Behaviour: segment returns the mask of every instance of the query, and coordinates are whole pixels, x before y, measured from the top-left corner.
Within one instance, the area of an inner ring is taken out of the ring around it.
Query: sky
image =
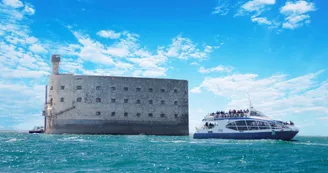
[[[292,120],[300,129],[299,135],[327,136],[328,128],[328,15],[328,0],[242,0],[238,1],[222,0],[179,0],[154,1],[146,0],[133,1],[123,0],[49,0],[45,1],[31,0],[0,0],[0,130],[27,130],[44,123],[41,113],[44,102],[44,89],[51,71],[50,57],[53,53],[62,55],[60,73],[69,73],[91,75],[135,76],[163,78],[186,79],[189,83],[189,124],[191,133],[206,114],[217,110],[246,109],[249,105],[247,93],[249,94],[253,105],[256,109],[273,118],[286,121]]]

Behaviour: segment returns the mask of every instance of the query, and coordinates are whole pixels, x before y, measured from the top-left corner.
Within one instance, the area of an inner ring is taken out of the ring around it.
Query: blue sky
[[[206,113],[234,108],[244,108],[248,107],[247,92],[251,96],[254,107],[272,117],[283,120],[292,120],[300,127],[302,135],[327,135],[328,127],[328,42],[327,25],[328,1],[290,0],[252,0],[230,1],[226,0],[157,1],[139,1],[73,0],[39,1],[1,0],[0,8],[0,129],[12,129],[25,130],[42,124],[41,110],[44,99],[44,86],[50,73],[50,54],[61,54],[63,58],[60,70],[63,73],[98,75],[134,76],[187,79],[189,83],[190,128],[192,132]]]

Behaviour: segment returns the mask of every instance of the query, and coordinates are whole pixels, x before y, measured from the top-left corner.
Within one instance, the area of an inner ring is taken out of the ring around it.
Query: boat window
[[[227,123],[226,128],[234,130],[238,130],[237,129],[235,122],[233,122],[228,124]]]
[[[178,92],[177,89],[174,89],[174,93],[177,93]]]
[[[82,90],[82,86],[77,86],[77,88],[76,86],[77,90]]]
[[[96,90],[101,90],[101,86],[96,86]]]
[[[239,131],[243,131],[248,130],[246,124],[244,120],[239,120],[241,121],[237,121],[235,122],[237,126],[237,128]]]
[[[142,103],[141,102],[141,100],[139,99],[135,102],[138,104]]]
[[[128,115],[127,111],[126,113],[125,111],[124,116],[127,117]]]
[[[239,121],[237,121],[235,122],[237,126],[246,126],[245,121],[243,120]]]
[[[175,118],[178,118],[178,114],[174,114]]]
[[[174,101],[174,105],[177,105],[178,103],[178,101]]]
[[[128,103],[128,99],[124,99],[124,103]]]
[[[258,111],[251,111],[250,114],[250,116],[259,116],[263,117],[266,116],[262,113]]]
[[[140,92],[141,90],[141,88],[136,88],[136,91]]]
[[[128,87],[124,87],[124,91],[128,91]]]
[[[65,88],[65,86],[61,86],[61,90],[64,90]]]
[[[270,129],[270,127],[268,123],[267,122],[263,122],[259,121],[256,123],[258,123],[259,129]]]
[[[282,127],[282,125],[278,123],[272,122],[271,121],[270,125],[272,129],[281,129]]]
[[[101,98],[96,98],[96,102],[99,103],[101,102]]]
[[[161,100],[161,103],[162,105],[166,103],[165,102],[164,100]]]
[[[164,117],[165,117],[165,114],[163,113],[159,116]]]
[[[77,102],[81,102],[82,100],[81,96],[80,98],[79,96],[77,99]]]
[[[246,125],[247,123],[248,130],[258,130],[258,127],[256,121],[252,120],[246,120]]]

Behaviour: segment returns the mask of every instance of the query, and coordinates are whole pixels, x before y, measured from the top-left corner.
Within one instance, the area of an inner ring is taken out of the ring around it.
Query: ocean
[[[190,136],[179,137],[159,136],[150,136],[138,135],[134,136],[106,135],[58,135],[15,133],[0,133],[0,172],[115,172],[228,172],[243,173],[252,172],[305,172],[309,173],[318,172],[328,173],[328,137],[305,137],[297,136],[294,141],[258,140],[222,140],[218,139],[202,140],[198,140],[194,139]]]

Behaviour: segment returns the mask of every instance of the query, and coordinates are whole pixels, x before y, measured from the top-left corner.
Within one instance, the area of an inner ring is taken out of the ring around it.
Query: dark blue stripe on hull
[[[289,140],[293,139],[298,132],[296,131],[282,131],[278,132],[274,132],[276,133],[268,132],[248,133],[242,133],[244,132],[236,133],[195,133],[194,136],[195,139],[206,139],[210,138],[227,139],[242,139],[246,140],[263,139],[272,139]]]

